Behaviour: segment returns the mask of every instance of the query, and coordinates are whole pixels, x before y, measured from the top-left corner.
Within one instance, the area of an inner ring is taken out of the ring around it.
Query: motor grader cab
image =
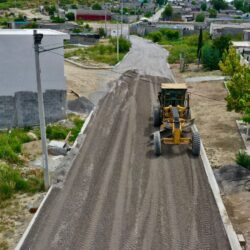
[[[196,156],[200,154],[200,137],[197,132],[193,132],[191,137],[184,136],[189,133],[187,133],[188,128],[190,128],[194,120],[191,119],[191,113],[189,103],[190,98],[188,93],[186,84],[177,84],[161,83],[161,89],[158,95],[159,105],[154,106],[153,110],[154,126],[161,129],[153,134],[154,140],[154,150],[156,155],[159,156],[161,153],[161,145],[164,144],[180,145],[183,144],[192,144],[192,153]]]

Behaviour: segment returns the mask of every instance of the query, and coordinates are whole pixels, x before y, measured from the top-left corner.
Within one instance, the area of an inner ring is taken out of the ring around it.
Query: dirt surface
[[[247,243],[246,246],[246,250],[250,250],[250,243],[249,245],[250,239],[250,211],[249,207],[250,201],[250,196],[249,192],[241,192],[243,193],[238,193],[229,195],[224,198],[224,202],[227,208],[228,213],[234,225],[235,229],[238,233],[243,234],[245,239]]]
[[[152,116],[152,106],[156,101],[158,84],[163,81],[172,81],[173,77],[166,62],[167,52],[160,47],[140,38],[131,37],[133,45],[131,51],[122,63],[112,71],[123,74],[122,78],[109,86],[115,86],[100,103],[87,129],[83,145],[63,185],[60,184],[58,188],[54,188],[35,224],[21,249],[156,249],[212,249],[229,249],[229,244],[213,197],[200,158],[193,158],[188,147],[163,147],[163,156],[158,158],[154,156],[150,135],[153,131]],[[88,86],[88,79],[95,78],[94,73],[88,72],[89,76],[86,81],[83,74],[76,75],[73,68],[71,75],[83,95],[88,96],[105,87],[105,93],[107,86],[104,81],[98,82],[96,87],[93,80]],[[137,69],[140,75],[134,71],[124,73],[128,69]]]
[[[153,130],[151,115],[151,109],[157,95],[158,85],[163,80],[158,78],[141,76],[131,72],[124,75],[122,79],[118,82],[116,88],[102,100],[96,113],[87,130],[87,135],[78,157],[62,189],[55,189],[50,202],[47,203],[33,230],[25,242],[22,249],[146,249],[229,249],[228,243],[221,220],[204,172],[200,158],[193,158],[186,147],[164,147],[163,156],[158,158],[154,157],[153,148],[149,137]]]
[[[33,206],[33,204],[39,204],[44,194],[39,193],[37,194],[28,195],[24,194],[18,194],[13,198],[9,200],[5,201],[0,204],[0,250],[14,249],[19,240],[20,237],[23,233],[28,225],[29,222],[32,218],[33,214],[29,213],[29,206]]]
[[[68,62],[65,62],[65,75],[67,80],[68,98],[70,100],[76,99],[76,96],[69,92],[72,90],[78,94],[78,95],[83,96],[89,99],[92,103],[96,105],[101,97],[105,95],[111,86],[107,84],[120,77],[120,73],[116,73],[115,71],[110,70],[88,69],[81,68],[74,65]]]

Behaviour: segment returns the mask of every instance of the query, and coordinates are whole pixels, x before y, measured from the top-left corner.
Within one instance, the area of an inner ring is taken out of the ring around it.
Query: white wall
[[[15,92],[22,91],[32,91],[36,92],[37,88],[36,81],[35,58],[33,40],[33,35],[29,33],[20,34],[20,30],[18,34],[11,34],[11,30],[9,33],[0,33],[0,96],[12,95],[13,96]],[[64,50],[61,48],[50,52],[40,53],[41,71],[41,75],[43,91],[49,89],[66,90],[66,85],[64,75],[64,60],[63,56]],[[63,46],[63,39],[67,38],[64,33],[56,34],[57,35],[45,34],[44,35],[41,46],[43,46],[45,49],[54,47]]]

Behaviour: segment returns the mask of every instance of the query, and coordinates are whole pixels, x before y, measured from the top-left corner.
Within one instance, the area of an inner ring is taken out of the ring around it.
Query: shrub
[[[78,28],[74,28],[73,30],[72,28],[72,32],[77,34],[82,32],[82,29]]]
[[[106,35],[105,29],[102,27],[101,27],[98,29],[98,33],[100,37],[105,37]]]
[[[102,8],[100,4],[99,3],[95,3],[92,5],[92,9],[95,10],[102,10]]]
[[[31,141],[30,137],[27,135],[27,131],[24,129],[13,129],[12,131],[0,133],[0,159],[6,160],[7,162],[12,163],[20,163],[22,162],[18,156],[19,153],[21,153],[21,145],[24,143]]]
[[[197,48],[194,46],[189,46],[185,44],[179,44],[174,46],[170,48],[169,49],[170,54],[168,58],[169,63],[175,63],[179,62],[180,56],[181,53],[184,58],[185,58],[185,63],[190,63],[195,62],[196,58]]]
[[[70,21],[74,21],[75,19],[75,14],[72,12],[70,12],[65,15],[68,20]]]
[[[65,19],[63,18],[52,16],[54,17],[51,17],[52,22],[55,23],[64,23],[65,21]]]
[[[214,9],[210,9],[208,10],[209,14],[209,18],[216,18],[217,16],[217,11]]]
[[[201,9],[202,11],[206,11],[207,10],[207,6],[206,2],[202,2],[201,5]]]
[[[3,200],[11,198],[14,193],[17,192],[35,192],[44,190],[44,187],[42,178],[31,177],[23,178],[20,173],[19,170],[13,168],[5,164],[0,164],[0,200]]]
[[[128,40],[122,37],[120,37],[119,40],[119,51],[120,53],[124,53],[128,52],[131,46],[131,42]],[[116,38],[112,38],[110,39],[111,45],[112,43],[115,49],[116,52],[117,48],[117,40]]]
[[[247,153],[243,151],[239,151],[236,155],[236,162],[237,164],[250,170],[250,157]]]
[[[148,11],[149,12],[146,12],[144,16],[147,18],[151,17],[153,15],[152,12]]]
[[[205,44],[202,49],[202,63],[205,69],[211,70],[215,70],[219,68],[218,63],[219,65],[220,57],[220,51],[216,48],[211,45],[207,44]]]
[[[178,40],[179,38],[179,31],[175,30],[167,29],[160,29],[160,33],[168,40]]]
[[[157,32],[152,32],[148,34],[148,36],[152,41],[156,43],[156,42],[160,42],[162,39],[162,33],[159,31],[155,31]]]
[[[205,15],[202,13],[201,13],[197,15],[195,21],[198,22],[204,22],[205,19]]]
[[[76,118],[73,118],[73,121],[75,125],[75,129],[74,127],[71,131],[71,136],[69,140],[70,142],[74,142],[76,139],[84,123],[84,121],[78,117],[74,117]]]
[[[224,52],[227,52],[231,43],[231,37],[229,36],[221,36],[213,40],[213,46],[219,50],[220,52],[220,56],[222,56]]]
[[[69,132],[71,130],[60,125],[49,125],[46,130],[47,138],[51,140],[55,139],[56,140],[64,140]]]

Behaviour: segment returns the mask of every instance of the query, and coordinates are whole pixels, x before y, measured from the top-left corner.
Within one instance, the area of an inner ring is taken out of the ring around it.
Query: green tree
[[[98,33],[100,37],[105,37],[106,35],[105,29],[102,27],[101,27],[98,29]]]
[[[228,5],[225,0],[211,0],[211,4],[213,5],[214,9],[216,9],[218,11],[222,9],[226,9],[228,6]]]
[[[250,68],[244,65],[241,65],[240,61],[240,57],[234,48],[230,47],[228,52],[224,54],[222,60],[219,64],[220,68],[225,75],[228,75],[232,78],[227,82],[227,86],[229,90],[229,94],[226,99],[227,101],[227,107],[229,111],[233,110],[237,112],[241,112],[243,115],[243,120],[248,123],[250,123]]]
[[[158,5],[162,6],[162,5],[166,4],[167,1],[165,0],[158,0],[156,1]]]
[[[74,21],[75,19],[75,14],[72,12],[70,12],[65,15],[68,20],[70,21]]]
[[[229,111],[235,110],[237,112],[242,112],[244,116],[244,120],[249,123],[250,123],[250,68],[249,68],[245,66],[241,66],[239,71],[234,73],[231,79],[227,82],[227,86],[229,90],[230,93],[226,99],[227,101],[227,107]]]
[[[92,5],[92,9],[95,10],[102,10],[102,8],[100,4],[99,3],[95,3]]]
[[[152,41],[156,43],[156,42],[160,42],[162,39],[162,33],[159,31],[155,31],[157,32],[152,32],[148,35],[151,40],[152,38]]]
[[[217,16],[217,11],[214,9],[209,8],[211,9],[208,10],[209,14],[209,18],[216,18]]]
[[[250,6],[247,1],[248,0],[234,0],[233,3],[236,9],[239,10],[243,11],[244,12],[249,12],[250,10]]]
[[[203,43],[203,31],[201,27],[200,32],[198,39],[197,55],[198,59],[198,64],[200,64],[201,59],[201,55]]]
[[[205,17],[204,13],[201,13],[197,15],[195,19],[196,22],[204,22],[205,18]]]
[[[207,44],[205,44],[202,49],[202,63],[204,68],[210,70],[214,70],[218,69],[218,65],[220,61],[220,51],[216,48],[211,45]]]
[[[239,72],[241,69],[240,59],[240,55],[238,54],[237,53],[235,48],[231,47],[230,47],[228,51],[224,53],[222,59],[219,64],[220,69],[224,74],[232,77],[235,73],[235,72]]]
[[[173,10],[171,5],[169,3],[165,8],[162,14],[162,17],[165,19],[170,19],[171,18],[173,14]]]
[[[202,11],[206,11],[207,10],[207,6],[206,2],[202,2],[204,3],[201,3],[201,9]]]
[[[213,46],[219,50],[220,52],[220,53],[221,58],[223,54],[226,50],[227,52],[231,43],[231,37],[229,36],[221,36],[219,37],[214,39],[213,42]]]

